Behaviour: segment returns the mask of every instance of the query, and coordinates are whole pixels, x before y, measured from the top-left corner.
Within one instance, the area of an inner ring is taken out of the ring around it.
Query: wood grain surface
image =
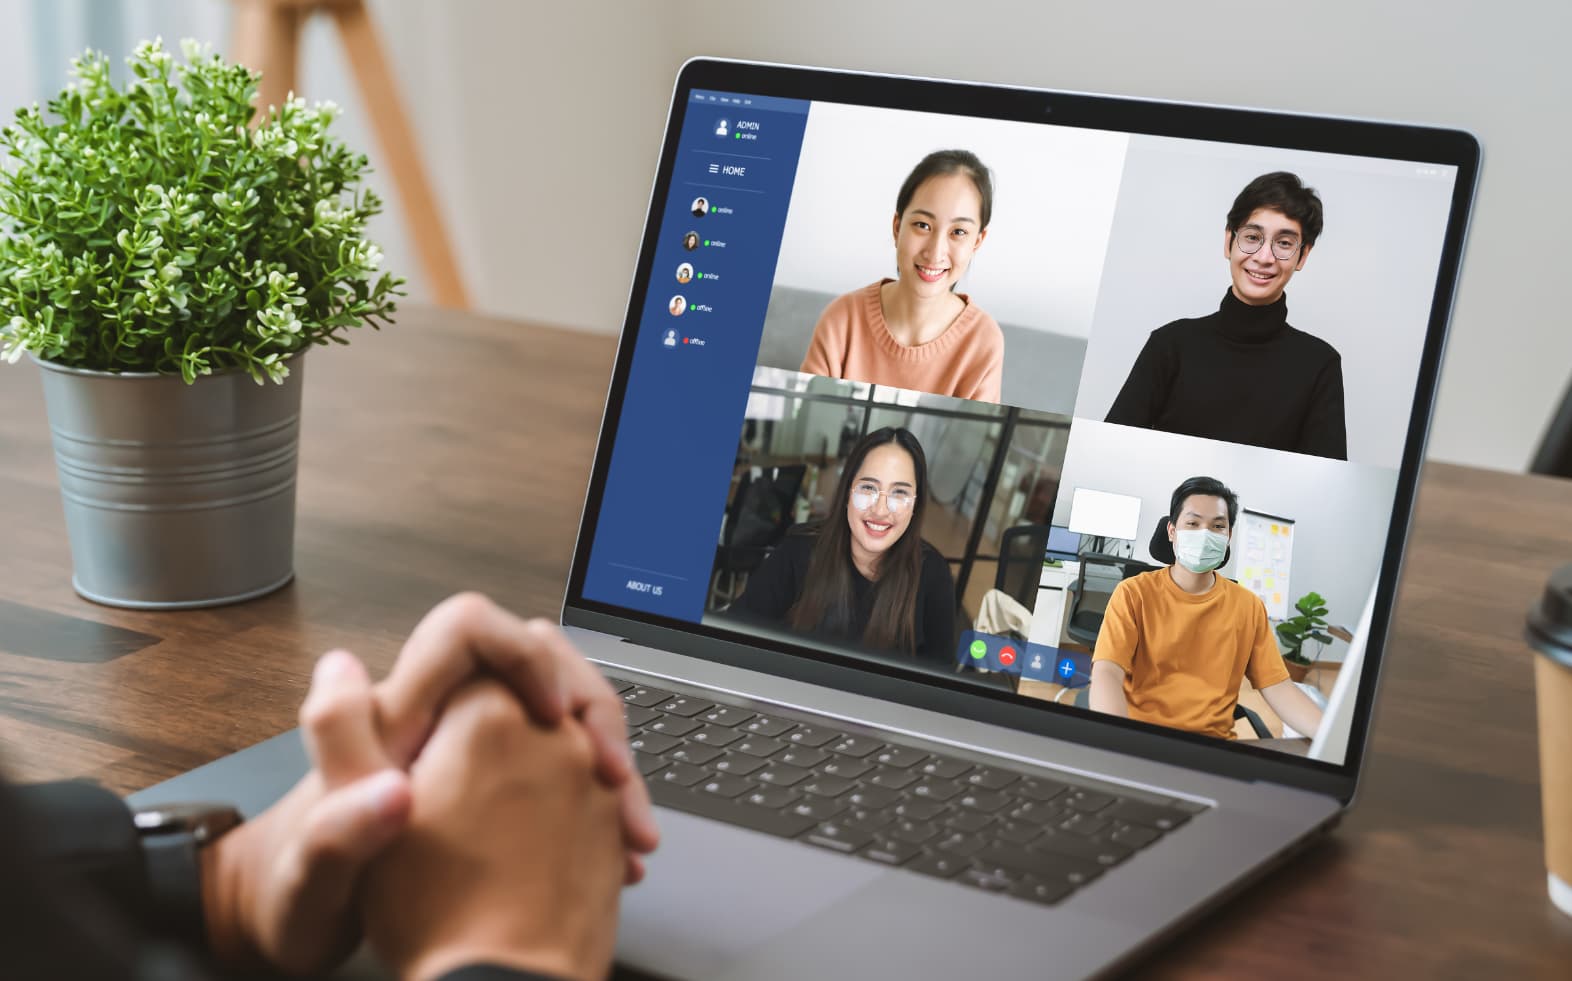
[[[613,339],[444,311],[408,310],[395,327],[356,337],[350,348],[318,349],[307,360],[294,584],[263,600],[206,611],[163,613],[114,610],[82,601],[70,589],[70,559],[35,365],[0,366],[0,765],[16,780],[87,776],[127,793],[292,727],[316,655],[337,645],[354,650],[380,675],[394,660],[402,637],[429,606],[458,589],[481,589],[516,611],[555,615],[560,604],[614,350]],[[1368,760],[1356,806],[1333,836],[1148,956],[1132,973],[1160,978],[1572,978],[1572,922],[1546,900],[1530,652],[1521,640],[1522,616],[1552,568],[1572,559],[1572,483],[1433,464],[1427,468]]]

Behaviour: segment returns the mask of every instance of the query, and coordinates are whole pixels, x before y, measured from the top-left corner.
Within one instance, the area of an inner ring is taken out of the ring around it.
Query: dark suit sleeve
[[[1155,429],[1162,409],[1167,403],[1176,367],[1174,356],[1161,330],[1151,333],[1131,369],[1123,386],[1114,401],[1105,419],[1108,423]]]
[[[1299,451],[1306,454],[1341,460],[1347,460],[1347,445],[1344,390],[1340,356],[1334,353],[1328,364],[1324,366],[1313,389],[1311,403],[1301,431]]]
[[[0,780],[0,935],[7,938],[0,960],[0,976],[7,978],[88,978],[133,981],[201,981],[212,978],[194,952],[153,939],[148,932],[153,902],[141,843],[128,806],[112,792],[83,780],[16,787]],[[493,965],[471,965],[447,973],[441,981],[561,981],[548,975]]]
[[[0,960],[0,975],[11,978],[193,979],[207,977],[194,952],[154,940],[148,930],[152,898],[140,843],[128,807],[113,793],[87,782],[69,782],[18,787],[0,782],[0,933],[7,937]]]
[[[922,643],[917,653],[920,659],[942,668],[953,669],[955,662],[955,623],[956,601],[954,584],[946,561],[936,549],[925,547],[923,568],[919,588],[919,606],[918,615],[922,621]]]
[[[118,796],[103,787],[84,781],[69,781],[13,787],[24,836],[29,840],[39,867],[48,873],[56,873],[81,887],[99,893],[131,918],[145,913],[152,900],[141,844],[129,807]]]

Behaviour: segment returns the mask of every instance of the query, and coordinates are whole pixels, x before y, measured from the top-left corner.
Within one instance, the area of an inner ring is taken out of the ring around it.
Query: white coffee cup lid
[[[1567,915],[1572,916],[1572,886],[1552,873],[1547,874],[1549,895],[1552,903]]]

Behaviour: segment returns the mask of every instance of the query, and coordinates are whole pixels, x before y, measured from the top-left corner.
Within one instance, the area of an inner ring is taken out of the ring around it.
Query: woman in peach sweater
[[[892,228],[899,274],[837,298],[821,313],[801,368],[804,372],[992,403],[1000,401],[1004,339],[997,322],[954,288],[985,239],[991,214],[992,192],[990,172],[973,153],[964,150],[940,150],[926,156],[899,188]]]

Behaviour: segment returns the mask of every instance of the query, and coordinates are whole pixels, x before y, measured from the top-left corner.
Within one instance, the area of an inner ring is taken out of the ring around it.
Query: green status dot
[[[734,134],[734,138],[736,139],[740,139],[741,137],[741,133],[739,132]]]
[[[696,310],[696,303],[690,303],[689,308],[691,310]]]
[[[987,646],[985,642],[981,640],[974,640],[970,646],[970,654],[975,659],[981,659],[985,657],[987,652]]]
[[[704,245],[709,247],[710,243],[711,245],[710,240],[704,240]]]
[[[711,213],[714,213],[718,211],[718,206],[711,206],[711,210],[710,208]]]

